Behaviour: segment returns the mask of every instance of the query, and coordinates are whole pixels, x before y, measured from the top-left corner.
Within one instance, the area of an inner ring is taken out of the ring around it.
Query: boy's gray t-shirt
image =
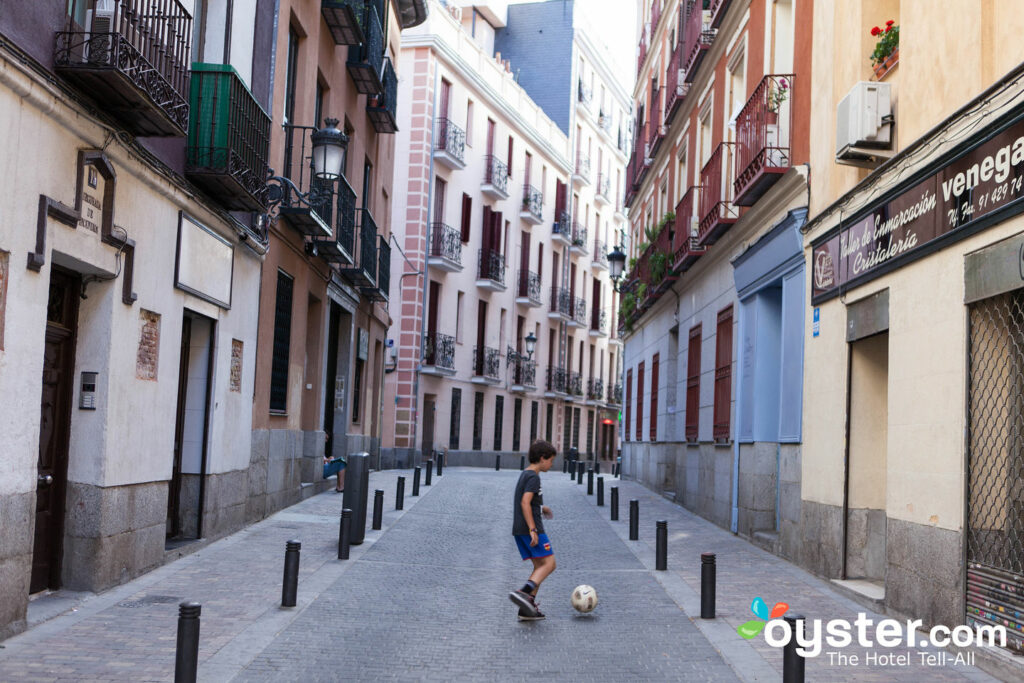
[[[532,492],[531,506],[535,527],[538,533],[544,533],[541,510],[543,504],[541,484],[539,473],[526,468],[521,474],[516,486],[514,500],[513,535],[526,535],[530,534],[530,528],[527,524],[521,508],[521,500],[525,492]]]

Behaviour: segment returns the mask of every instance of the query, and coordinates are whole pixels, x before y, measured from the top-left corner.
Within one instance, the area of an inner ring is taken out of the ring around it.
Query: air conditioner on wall
[[[858,82],[839,103],[837,114],[836,141],[836,159],[837,163],[869,168],[877,167],[893,155],[893,118],[890,83]]]
[[[84,43],[82,57],[83,62],[89,62],[89,42],[93,33],[100,34],[111,34],[115,29],[114,24],[116,11],[115,0],[96,0],[95,8],[86,11]]]

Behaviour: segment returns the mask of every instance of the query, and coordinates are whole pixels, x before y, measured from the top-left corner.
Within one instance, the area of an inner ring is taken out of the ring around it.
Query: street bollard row
[[[419,496],[419,492],[421,475],[421,467],[417,466],[414,469],[412,496],[415,497]]]

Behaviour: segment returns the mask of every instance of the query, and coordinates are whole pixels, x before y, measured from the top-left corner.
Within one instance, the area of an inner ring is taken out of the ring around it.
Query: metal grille
[[[988,624],[1005,625],[1008,634],[1007,645],[1017,651],[1024,652],[1024,456],[1024,289],[982,300],[970,305],[970,332],[967,563],[966,621],[972,625]]]

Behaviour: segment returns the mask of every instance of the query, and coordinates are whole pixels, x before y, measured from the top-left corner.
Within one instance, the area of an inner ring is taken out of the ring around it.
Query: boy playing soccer
[[[551,510],[543,504],[540,475],[551,468],[556,452],[552,444],[541,439],[531,443],[528,456],[529,463],[520,476],[515,491],[513,517],[513,534],[523,560],[531,559],[534,569],[527,582],[521,589],[511,592],[509,597],[519,608],[519,620],[537,620],[545,618],[535,599],[540,584],[555,570],[556,564],[550,542],[544,531],[541,516],[550,520],[553,516]]]

